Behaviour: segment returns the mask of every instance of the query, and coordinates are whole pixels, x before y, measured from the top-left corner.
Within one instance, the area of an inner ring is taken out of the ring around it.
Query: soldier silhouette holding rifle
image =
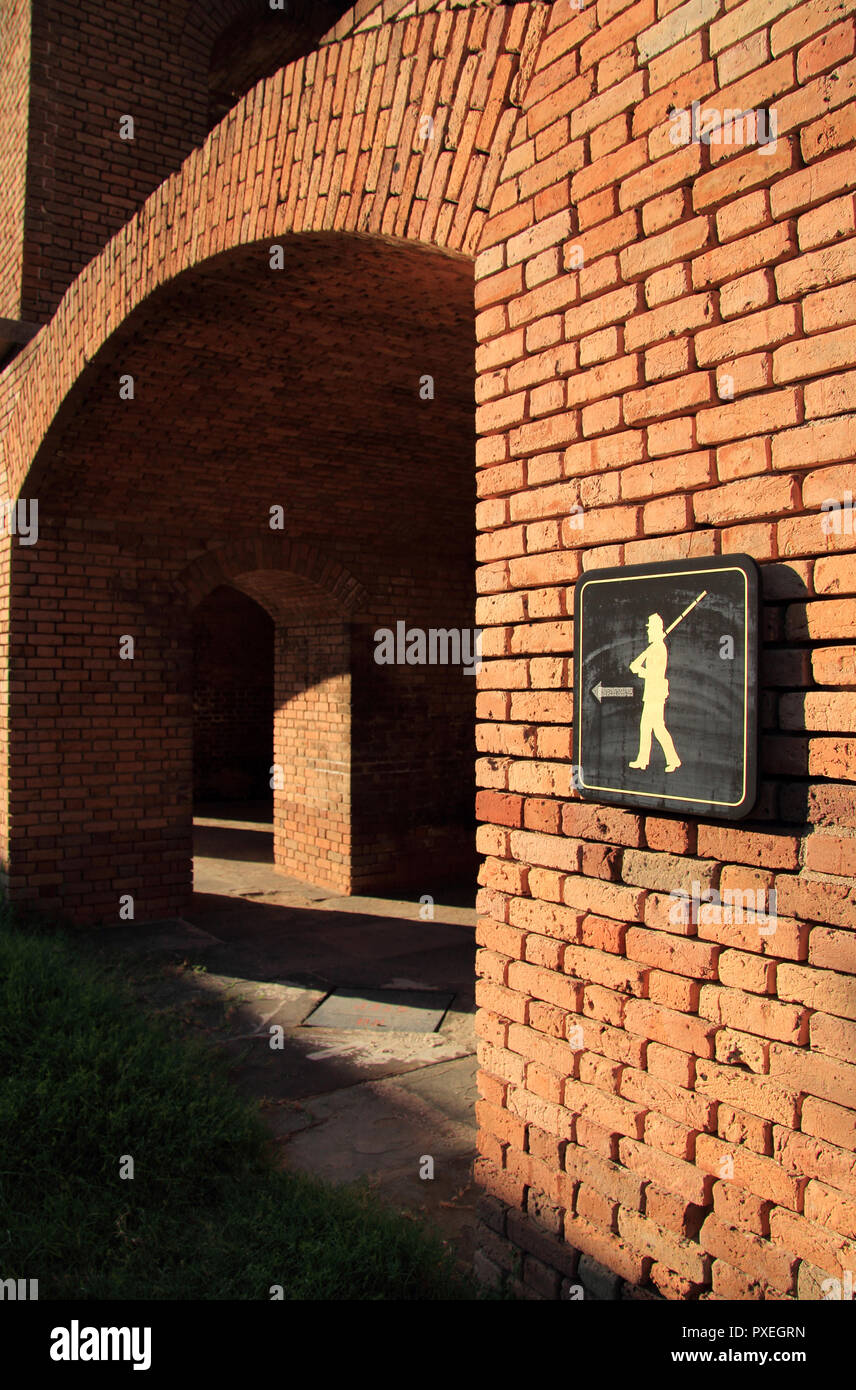
[[[656,613],[649,616],[647,624],[648,648],[630,664],[631,673],[644,679],[644,686],[638,757],[628,765],[632,768],[644,770],[648,768],[653,735],[660,744],[666,757],[666,772],[672,772],[682,765],[673,741],[666,727],[664,715],[665,702],[669,694],[669,685],[666,675],[668,656],[665,640],[665,631],[662,617]]]
[[[655,612],[649,616],[647,623],[648,648],[630,664],[631,673],[644,679],[642,714],[640,722],[639,750],[636,759],[628,764],[630,768],[646,770],[650,760],[652,737],[656,738],[663,750],[666,760],[665,772],[672,773],[682,765],[671,736],[665,724],[665,703],[669,695],[669,683],[666,677],[668,655],[665,639],[672,631],[706,596],[707,591],[703,591],[666,630],[661,615]]]

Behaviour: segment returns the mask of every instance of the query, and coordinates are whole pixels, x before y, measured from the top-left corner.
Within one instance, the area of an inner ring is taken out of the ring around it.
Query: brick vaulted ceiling
[[[352,534],[367,529],[393,551],[424,541],[440,552],[464,554],[472,548],[474,339],[471,264],[424,250],[355,237],[318,235],[285,239],[285,269],[271,270],[267,243],[216,258],[157,292],[111,338],[84,375],[54,425],[30,481],[46,518],[75,515],[153,526],[180,523],[203,540],[219,531],[256,530],[274,503],[284,505],[290,535]],[[119,377],[134,376],[135,399],[119,400]],[[426,373],[434,377],[435,399],[420,400],[419,382]]]

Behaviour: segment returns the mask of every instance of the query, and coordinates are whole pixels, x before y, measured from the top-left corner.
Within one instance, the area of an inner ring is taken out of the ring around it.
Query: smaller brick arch
[[[224,584],[240,589],[258,602],[278,621],[313,618],[354,618],[368,606],[369,597],[363,585],[337,561],[323,555],[320,550],[306,542],[274,536],[263,538],[243,539],[200,556],[184,570],[177,583],[177,597],[192,609],[214,589]]]
[[[273,780],[274,860],[283,871],[348,893],[352,885],[351,853],[351,632],[355,615],[370,602],[365,588],[348,570],[310,543],[273,534],[269,537],[236,540],[197,557],[184,569],[173,588],[189,625],[192,610],[220,586],[231,586],[255,600],[274,620],[273,653],[273,716],[271,773],[281,772],[280,780]],[[335,842],[346,851],[331,856],[326,847]],[[316,693],[323,686],[323,701]]]

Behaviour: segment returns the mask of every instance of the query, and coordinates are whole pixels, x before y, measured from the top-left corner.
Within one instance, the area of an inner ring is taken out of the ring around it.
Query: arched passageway
[[[274,747],[276,862],[290,873],[346,891],[423,885],[433,863],[471,865],[473,679],[458,665],[377,665],[375,633],[381,628],[473,629],[473,278],[469,262],[411,247],[333,234],[287,239],[282,269],[272,269],[268,246],[253,245],[206,262],[154,294],[112,335],[66,400],[32,468],[27,486],[40,505],[40,545],[18,548],[12,562],[17,614],[12,637],[12,721],[22,728],[11,767],[13,816],[25,816],[35,778],[53,809],[50,867],[43,853],[44,825],[16,834],[10,868],[13,888],[85,920],[115,920],[123,896],[133,896],[135,920],[179,913],[190,889],[194,609],[224,582],[262,606],[274,624]],[[42,660],[58,675],[40,689],[32,668]]]

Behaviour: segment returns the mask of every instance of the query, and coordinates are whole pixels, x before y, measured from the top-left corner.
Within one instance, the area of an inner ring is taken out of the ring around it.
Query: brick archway
[[[488,10],[476,6],[441,17],[431,14],[383,30],[387,43],[353,36],[323,47],[309,64],[299,61],[255,86],[78,277],[47,324],[11,365],[0,388],[0,410],[8,413],[5,458],[7,494],[16,496],[66,397],[111,336],[150,295],[182,273],[232,248],[302,233],[340,231],[426,246],[449,256],[475,256],[519,114],[509,99],[523,51],[529,66],[544,23],[538,7]],[[422,114],[436,119],[433,139],[420,138]],[[317,118],[321,106],[332,114],[322,131]],[[416,51],[431,53],[432,63],[416,59]]]
[[[230,585],[256,601],[274,620],[273,726],[270,778],[273,794],[274,860],[281,870],[341,892],[349,892],[354,881],[353,842],[352,750],[357,733],[352,718],[352,622],[371,601],[365,589],[340,563],[309,544],[274,537],[235,542],[193,561],[180,576],[177,587],[192,609],[220,585]],[[317,696],[320,686],[325,694],[322,704]]]
[[[270,536],[239,541],[221,547],[190,562],[178,577],[176,588],[191,608],[219,585],[226,584],[242,589],[268,609],[273,618],[285,618],[289,604],[296,609],[295,617],[323,613],[329,616],[356,616],[369,600],[365,587],[343,566],[308,543]],[[257,573],[273,575],[274,583],[263,585],[254,577]],[[278,589],[276,579],[290,581]]]
[[[471,267],[519,116],[510,91],[522,68],[528,73],[544,24],[540,7],[489,8],[478,5],[441,15],[426,15],[337,41],[257,85],[74,281],[51,320],[13,361],[0,384],[0,415],[6,416],[5,479],[9,495],[29,492],[56,462],[57,443],[123,334],[158,293],[240,251],[267,268],[270,245],[347,234],[357,244],[405,248]],[[48,884],[37,884],[37,845],[16,854],[7,819],[2,827],[11,892],[55,900],[61,872]],[[418,863],[420,835],[437,854],[443,844],[421,826],[416,804],[406,816],[408,841],[404,846],[383,832],[384,851],[364,854],[364,881],[374,881],[383,858],[396,853],[402,863]],[[178,837],[174,865],[146,911],[164,914],[178,909],[189,879]],[[123,830],[104,839],[104,855],[142,862],[130,848],[133,837],[130,792]],[[427,611],[442,600],[437,586],[426,596],[425,625],[449,626],[449,616]],[[184,784],[166,820],[186,817]],[[70,894],[72,911],[86,914],[87,889]],[[444,760],[436,759],[434,801],[439,799]],[[366,735],[380,758],[381,727]],[[459,759],[468,742],[463,723],[456,737]],[[463,814],[467,783],[460,782],[456,815]],[[152,600],[135,598],[130,606],[138,616]],[[96,891],[101,913],[114,891]],[[178,657],[167,642],[164,673]],[[370,804],[360,814],[371,825],[378,811]],[[473,620],[464,608],[453,621],[464,627]],[[153,771],[162,759],[153,742],[150,757]],[[176,725],[174,733],[176,750],[187,742]],[[14,710],[4,708],[7,741]],[[158,591],[158,580],[149,572],[148,592]],[[9,795],[14,799],[15,767],[12,763]],[[425,129],[421,116],[430,115],[435,128]],[[331,116],[320,126],[316,117],[322,109]],[[94,836],[107,829],[96,818]],[[455,841],[442,848],[454,857]],[[17,566],[29,563],[19,549]]]
[[[85,918],[115,912],[117,864],[133,863],[141,914],[181,913],[189,891],[190,781],[189,613],[194,602],[219,583],[239,587],[274,616],[276,709],[273,762],[284,769],[275,814],[275,862],[296,876],[340,890],[403,885],[402,877],[424,873],[426,856],[462,854],[455,833],[472,818],[471,726],[474,686],[452,671],[382,671],[372,660],[374,630],[404,617],[426,629],[472,625],[472,282],[467,262],[366,237],[319,234],[286,238],[287,264],[275,279],[263,244],[236,248],[176,277],[143,303],[105,344],[64,404],[30,474],[29,487],[40,497],[40,545],[12,554],[13,584],[20,585],[12,668],[33,663],[38,620],[58,569],[64,573],[65,605],[82,637],[72,652],[61,628],[50,637],[58,679],[26,719],[13,687],[10,713],[21,761],[12,771],[11,806],[26,805],[32,772],[58,784],[55,883],[38,883],[38,830],[24,826],[11,839],[11,887]],[[425,414],[417,392],[424,363],[446,363],[443,395]],[[104,811],[85,833],[79,876],[61,870],[96,799]],[[133,668],[117,665],[116,642],[133,637]],[[118,775],[111,769],[123,722],[128,753]],[[115,680],[127,686],[124,710],[104,698]],[[134,382],[134,397],[121,402],[117,382]],[[98,758],[86,755],[99,716]],[[418,326],[425,303],[433,303],[430,326]],[[65,791],[70,765],[76,769],[76,790]],[[62,720],[62,746],[49,732]]]

